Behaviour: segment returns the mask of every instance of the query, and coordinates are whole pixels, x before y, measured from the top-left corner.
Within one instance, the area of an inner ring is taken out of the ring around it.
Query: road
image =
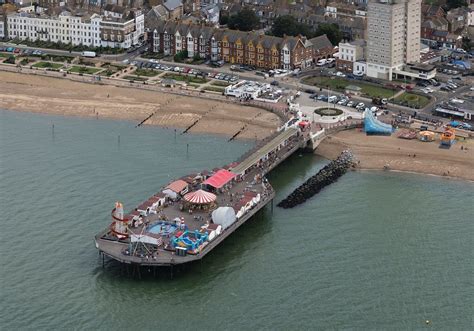
[[[334,71],[334,69],[330,69],[323,67],[310,68],[302,72],[296,77],[290,75],[278,78],[265,78],[257,75],[251,71],[238,72],[230,70],[230,65],[227,64],[219,68],[211,68],[205,65],[182,64],[171,61],[162,60],[158,60],[158,63],[174,66],[182,66],[200,70],[207,73],[222,73],[235,75],[240,79],[244,79],[262,82],[278,81],[280,88],[291,94],[297,91],[311,90],[315,90],[318,94],[322,93],[332,95],[336,95],[341,94],[333,91],[308,85],[301,83],[301,78],[308,76],[319,75],[327,71]],[[473,80],[469,77],[465,77],[467,86],[460,87],[456,92],[452,93],[437,90],[436,88],[434,93],[430,95],[432,98],[429,104],[422,109],[417,110],[406,107],[393,104],[388,104],[387,109],[394,112],[421,113],[427,117],[432,117],[431,112],[436,104],[454,97],[459,97],[464,93],[469,91],[469,84]],[[132,52],[113,55],[108,55],[104,54],[99,57],[105,60],[110,61],[122,62],[126,60],[130,63],[134,60],[145,62],[150,62],[150,60],[140,56],[148,45],[144,45]],[[8,43],[0,42],[0,46],[7,47],[14,47],[24,49],[38,49],[53,55],[81,56],[81,52],[72,52],[63,50],[45,49],[23,45],[16,45]],[[362,102],[369,106],[372,102],[371,99],[359,96],[355,96],[351,98],[358,102]],[[452,77],[441,74],[441,79],[446,80]]]

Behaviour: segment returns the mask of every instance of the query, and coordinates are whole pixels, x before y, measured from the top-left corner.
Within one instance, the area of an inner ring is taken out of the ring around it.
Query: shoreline
[[[474,185],[474,180],[457,177],[451,176],[446,176],[429,173],[410,171],[405,170],[387,169],[389,170],[370,168],[353,168],[352,171],[357,172],[384,172],[406,174],[421,175],[429,177],[434,177],[440,179],[452,180],[466,182],[473,183]]]
[[[153,113],[152,117],[142,125],[185,129],[194,124],[189,133],[207,133],[230,137],[242,130],[236,139],[261,140],[273,134],[281,123],[281,119],[276,114],[258,107],[231,103],[223,101],[190,96],[109,85],[102,85],[71,81],[66,79],[21,73],[2,72],[2,79],[0,83],[0,108],[12,111],[90,118],[124,120],[128,120],[138,124]]]
[[[448,179],[456,179],[474,182],[474,140],[468,140],[456,143],[449,149],[439,149],[439,142],[423,142],[416,140],[404,140],[393,136],[368,136],[356,129],[341,132],[328,136],[318,147],[314,153],[331,160],[344,149],[350,149],[358,163],[354,170],[369,171],[383,171],[402,172],[435,176]]]

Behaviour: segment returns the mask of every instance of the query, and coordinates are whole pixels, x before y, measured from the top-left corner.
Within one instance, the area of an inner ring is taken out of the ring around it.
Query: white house
[[[101,45],[100,32],[100,27],[101,17],[96,14],[89,16],[73,16],[70,12],[64,11],[57,16],[53,16],[37,15],[29,13],[14,13],[7,16],[7,25],[8,37],[12,38],[58,42],[75,45],[83,45],[93,47],[97,47]]]

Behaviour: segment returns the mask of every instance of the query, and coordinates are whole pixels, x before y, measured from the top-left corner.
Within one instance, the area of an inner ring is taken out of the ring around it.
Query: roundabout
[[[338,116],[342,114],[343,114],[343,110],[336,108],[332,108],[324,107],[322,108],[318,108],[314,110],[314,113],[321,116]]]

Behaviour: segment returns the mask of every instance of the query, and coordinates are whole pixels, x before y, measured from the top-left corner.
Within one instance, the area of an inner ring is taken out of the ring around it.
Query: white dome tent
[[[236,219],[236,215],[234,209],[230,207],[220,207],[218,208],[212,212],[212,220],[214,224],[222,225],[222,229],[226,229],[227,228],[234,223]]]

